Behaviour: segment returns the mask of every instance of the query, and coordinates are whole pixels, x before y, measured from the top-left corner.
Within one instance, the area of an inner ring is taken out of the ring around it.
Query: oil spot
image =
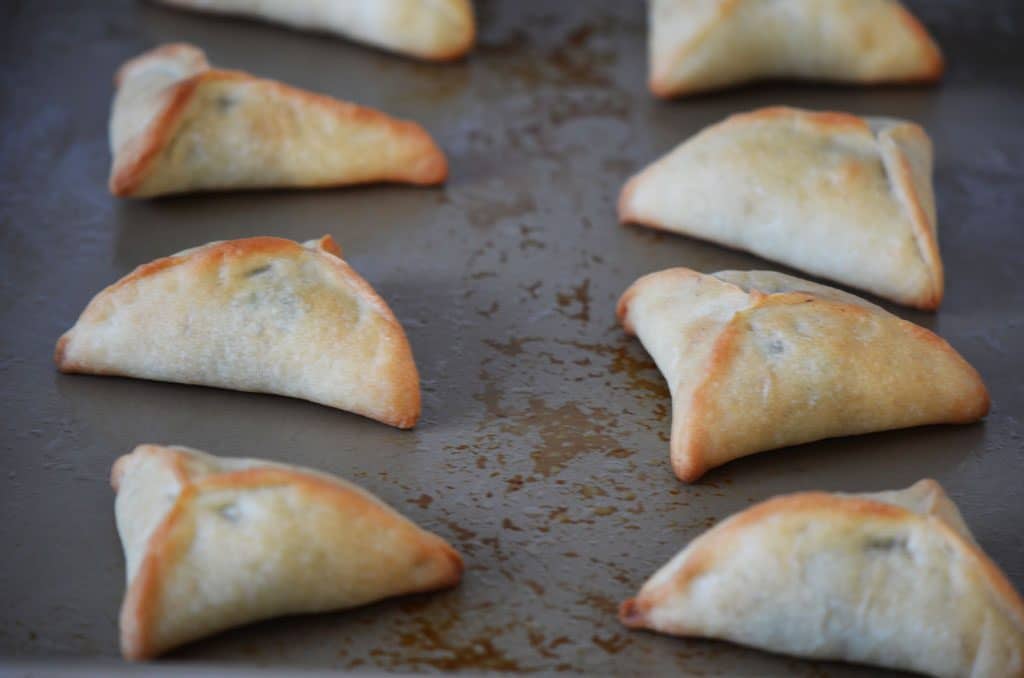
[[[502,343],[496,340],[486,339],[483,343],[498,352],[508,357],[516,357],[526,352],[525,349],[526,344],[543,340],[539,337],[524,337],[522,338],[512,338],[506,343]]]
[[[501,182],[477,191],[470,195],[465,197],[465,204],[457,204],[456,207],[461,208],[468,222],[473,226],[479,228],[490,228],[502,221],[515,218],[536,211],[536,203],[531,193],[525,192],[514,194],[509,194],[506,183]]]
[[[606,638],[602,638],[599,634],[592,635],[592,642],[607,653],[613,655],[617,654],[631,644],[632,640],[628,637],[621,634],[615,633]]]
[[[556,293],[556,300],[559,312],[569,318],[588,323],[590,319],[591,300],[590,295],[590,281],[588,277],[580,285],[572,287],[569,293]],[[576,307],[574,311],[570,312],[572,307]]]
[[[493,317],[500,307],[498,301],[493,301],[490,306],[486,309],[477,309],[477,314],[481,316],[489,319]]]
[[[502,425],[504,433],[514,433],[535,430],[541,440],[541,445],[530,453],[535,472],[545,477],[556,474],[578,457],[584,454],[622,448],[622,445],[607,431],[617,423],[611,412],[597,407],[582,409],[580,405],[571,402],[555,407],[549,406],[542,398],[530,398],[527,411],[517,416],[514,421]]]
[[[613,617],[617,614],[618,608],[617,602],[609,597],[599,593],[592,592],[588,592],[578,601],[580,604],[588,606],[600,613],[607,616]]]
[[[640,349],[631,342],[614,346],[576,341],[563,340],[558,342],[607,359],[607,370],[613,374],[624,374],[627,378],[627,386],[632,390],[646,392],[654,397],[665,399],[670,395],[664,379],[651,377],[658,373],[656,364],[648,356],[638,357]],[[664,418],[666,410],[660,418]]]
[[[419,498],[407,500],[408,503],[414,504],[418,506],[422,509],[427,509],[433,501],[433,498],[429,495],[425,494],[421,494]]]
[[[386,651],[379,648],[369,654],[379,656],[390,655],[391,662],[389,668],[396,668],[401,666],[422,668],[428,666],[441,671],[469,670],[484,671],[518,672],[525,669],[494,644],[493,638],[500,635],[503,629],[490,627],[482,629],[480,634],[464,642],[455,642],[446,638],[445,633],[449,628],[438,628],[430,618],[418,617],[413,619],[413,630],[399,634],[399,644],[403,650]]]
[[[550,659],[557,659],[558,655],[555,651],[559,646],[571,643],[570,639],[565,636],[557,636],[549,642],[542,632],[535,630],[530,630],[528,633],[528,639],[532,648],[541,656]]]

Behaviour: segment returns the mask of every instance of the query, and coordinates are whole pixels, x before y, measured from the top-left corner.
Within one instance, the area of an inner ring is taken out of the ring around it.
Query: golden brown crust
[[[169,43],[148,51],[143,54],[128,60],[116,71],[114,81],[115,87],[120,87],[129,71],[152,60],[173,59],[188,60],[195,69],[204,70],[209,66],[203,52],[194,46],[187,43]]]
[[[941,51],[924,25],[908,10],[898,2],[896,6],[899,18],[915,36],[918,44],[924,46],[927,52],[928,67],[918,77],[914,77],[901,81],[907,84],[936,82],[943,76],[945,69],[945,61]]]
[[[129,197],[136,193],[147,178],[160,154],[174,136],[185,112],[199,88],[208,83],[228,81],[248,81],[275,90],[282,96],[301,101],[303,105],[319,107],[346,121],[365,124],[370,123],[387,127],[390,133],[429,149],[427,158],[411,167],[402,167],[390,175],[358,182],[340,180],[309,185],[326,188],[384,181],[404,182],[416,185],[434,185],[444,183],[448,173],[447,159],[428,133],[417,123],[397,119],[377,110],[299,89],[276,81],[256,77],[241,71],[206,68],[201,72],[169,87],[162,95],[165,99],[164,108],[139,136],[117,154],[127,156],[116,158],[109,181],[109,189],[114,196]],[[197,52],[206,66],[202,52],[187,44],[173,44],[157,48],[125,63],[119,70],[115,80],[119,85],[130,70],[150,60],[157,61],[183,54]]]
[[[436,62],[452,62],[460,60],[468,54],[473,48],[476,42],[477,36],[477,28],[473,5],[470,0],[466,0],[460,4],[462,11],[468,15],[469,31],[465,34],[462,42],[455,44],[449,49],[436,52],[429,54],[420,54],[420,58]]]
[[[640,293],[648,281],[653,280],[655,276],[660,277],[671,275],[680,279],[699,278],[705,275],[693,270],[683,267],[676,267],[645,275],[635,281],[621,296],[617,303],[616,310],[617,319],[628,334],[636,336],[635,328],[629,318],[630,306],[636,295]]]
[[[737,453],[718,438],[727,403],[736,403],[728,393],[735,379],[738,356],[749,340],[751,316],[770,307],[815,304],[807,311],[831,326],[848,327],[852,323],[871,322],[868,317],[882,314],[900,339],[927,351],[938,363],[950,365],[964,386],[947,395],[942,413],[932,423],[964,424],[977,421],[988,414],[990,403],[988,391],[980,375],[948,342],[929,330],[894,316],[855,297],[837,292],[836,298],[812,290],[763,292],[750,284],[741,286],[725,277],[709,276],[684,268],[673,268],[643,276],[632,284],[620,297],[615,312],[627,334],[636,335],[637,329],[631,314],[634,300],[653,284],[665,291],[694,278],[715,279],[722,290],[731,288],[746,295],[730,316],[721,318],[707,337],[707,354],[698,365],[687,368],[687,387],[677,392],[675,384],[671,384],[674,410],[670,443],[670,459],[675,474],[686,483],[694,482],[710,469],[737,457],[787,445],[776,442]],[[798,442],[809,442],[829,435],[819,432]],[[905,422],[888,422],[885,428],[913,425]]]
[[[136,661],[151,658],[157,654],[152,641],[165,576],[183,556],[191,539],[192,525],[184,522],[190,517],[189,510],[196,496],[205,490],[246,489],[284,485],[296,488],[330,502],[343,511],[361,510],[378,512],[389,519],[394,510],[355,489],[320,476],[284,468],[258,468],[212,474],[194,482],[187,472],[185,455],[170,448],[153,445],[140,445],[132,454],[121,457],[115,463],[112,474],[115,492],[131,456],[137,454],[161,455],[168,458],[181,485],[180,491],[174,505],[148,539],[145,555],[127,592],[120,612],[121,636],[121,650],[126,659]],[[464,567],[461,556],[442,539],[431,535],[431,548],[441,550],[451,567],[449,575],[439,583],[411,593],[450,587],[460,582]],[[428,557],[428,547],[424,545],[424,558]]]
[[[710,399],[714,397],[713,388],[727,371],[738,349],[743,322],[742,315],[736,314],[715,340],[704,376],[694,390],[690,404],[689,426],[685,440],[679,439],[674,422],[670,447],[670,459],[674,472],[679,479],[689,483],[696,482],[709,468],[706,460],[710,438],[707,426],[713,425],[706,413],[710,410]]]
[[[704,376],[694,391],[690,407],[689,423],[686,440],[677,440],[674,429],[671,447],[671,460],[675,474],[684,482],[693,483],[713,466],[706,463],[711,438],[709,429],[715,425],[714,406],[722,400],[717,390],[726,379],[742,342],[746,335],[747,318],[759,309],[779,305],[797,305],[810,302],[816,303],[816,313],[828,313],[840,316],[869,316],[874,312],[859,305],[824,299],[802,292],[775,293],[766,295],[756,290],[751,290],[751,303],[745,310],[736,314],[716,339]],[[976,391],[963,397],[963,407],[950,415],[948,423],[954,424],[975,422],[987,415],[990,405],[990,396],[979,373],[945,340],[929,330],[896,317],[899,323],[917,339],[930,344],[973,374]]]
[[[472,0],[457,0],[456,11],[463,15],[467,31],[458,36],[462,39],[444,48],[436,48],[431,52],[409,46],[383,44],[359,35],[319,25],[306,25],[280,20],[253,10],[240,7],[231,9],[222,7],[213,7],[201,2],[185,0],[159,0],[164,3],[178,8],[196,11],[206,11],[220,14],[240,16],[267,21],[271,23],[302,31],[309,30],[316,32],[323,31],[342,37],[371,48],[391,53],[396,53],[421,60],[440,63],[456,61],[464,57],[476,44],[477,30]]]
[[[899,184],[904,195],[908,197],[908,215],[918,247],[919,252],[930,278],[930,289],[915,300],[914,306],[923,310],[935,311],[941,303],[944,292],[944,276],[943,265],[939,249],[937,235],[930,222],[912,179],[912,169],[906,155],[900,151],[895,158],[895,168],[890,180]],[[925,137],[923,143],[929,143],[925,134],[917,125],[905,125],[903,129]]]
[[[751,122],[784,119],[798,120],[811,126],[818,127],[825,134],[839,133],[859,133],[871,135],[870,127],[862,117],[844,112],[834,111],[807,111],[785,106],[772,106],[734,114],[725,119],[719,126],[723,127]]]
[[[664,63],[674,64],[678,63],[697,50],[708,36],[717,28],[719,23],[735,12],[738,7],[740,0],[721,0],[716,14],[693,39],[679,46],[669,59]],[[703,90],[707,88],[693,86],[689,87],[673,84],[667,73],[657,73],[652,67],[648,85],[649,89],[654,96],[664,99],[670,99],[691,93],[696,90]]]
[[[150,658],[156,654],[151,640],[157,616],[162,582],[171,566],[179,560],[187,545],[189,533],[181,522],[187,516],[189,506],[196,493],[194,486],[183,485],[174,505],[150,537],[144,557],[126,593],[120,613],[121,649],[124,658],[135,661]]]
[[[737,534],[757,523],[779,515],[790,515],[794,513],[825,514],[843,513],[865,519],[899,522],[910,520],[928,521],[933,528],[939,530],[946,541],[961,555],[977,563],[988,585],[994,593],[993,599],[1000,603],[1020,628],[1024,629],[1024,602],[1002,572],[983,551],[941,519],[933,516],[921,516],[903,507],[860,497],[840,496],[823,492],[806,492],[772,498],[731,517],[719,528],[702,536],[700,550],[692,556],[673,578],[672,586],[685,588],[709,567],[724,543],[733,540]],[[652,596],[647,600],[629,599],[620,606],[620,621],[631,628],[641,628],[647,625],[646,616],[656,596]]]
[[[619,223],[639,225],[675,235],[688,235],[739,251],[759,253],[759,248],[767,247],[780,234],[762,235],[753,244],[740,242],[737,235],[719,238],[714,231],[700,226],[703,220],[691,218],[689,224],[681,215],[674,221],[673,216],[651,191],[637,199],[636,192],[664,178],[668,171],[680,171],[680,161],[670,170],[672,159],[689,145],[701,143],[706,135],[735,134],[746,128],[748,134],[761,135],[747,126],[776,123],[794,129],[803,137],[845,138],[874,145],[885,177],[889,183],[889,190],[870,196],[880,201],[891,201],[914,246],[901,250],[905,262],[913,270],[892,270],[861,279],[860,273],[843,267],[815,270],[813,260],[804,254],[798,262],[775,253],[776,258],[798,268],[870,291],[910,307],[933,311],[941,304],[944,292],[944,274],[936,227],[931,179],[931,142],[926,132],[915,123],[888,119],[873,119],[836,111],[809,111],[781,105],[734,114],[711,126],[628,179],[620,191],[617,206]],[[832,162],[835,179],[857,191],[869,185],[876,191],[869,173],[873,171],[856,153],[840,162]],[[744,232],[744,217],[730,213],[733,227]],[[914,285],[899,287],[905,274]],[[800,201],[790,199],[793,209],[800,208]],[[843,219],[856,218],[855,211]],[[914,260],[914,256],[920,259],[920,268]],[[823,223],[829,214],[822,212]]]
[[[388,366],[388,372],[381,377],[396,385],[397,396],[392,404],[392,416],[371,415],[374,419],[401,429],[409,429],[415,426],[421,413],[421,399],[418,370],[415,364],[412,349],[404,330],[389,306],[366,281],[339,256],[341,250],[330,236],[324,236],[319,243],[319,252],[323,261],[355,288],[361,298],[376,308],[389,328],[389,335],[394,345],[394,359]],[[81,316],[87,317],[98,301],[122,288],[129,287],[168,269],[188,263],[206,271],[219,269],[228,260],[238,260],[253,256],[295,256],[311,251],[302,245],[291,240],[269,236],[258,236],[249,238],[212,243],[142,265],[95,296]],[[87,368],[67,359],[67,346],[72,330],[68,330],[57,342],[54,357],[58,370],[64,373],[84,373],[116,376],[121,374],[115,370]]]
[[[927,64],[919,74],[905,77],[896,77],[881,75],[873,77],[862,77],[849,81],[854,84],[869,85],[906,85],[934,83],[942,78],[945,68],[945,61],[941,51],[924,25],[902,4],[896,1],[893,5],[897,18],[911,33],[915,42],[924,51]],[[648,83],[649,90],[656,97],[667,100],[702,93],[710,93],[732,88],[745,83],[741,82],[725,82],[713,85],[690,83],[674,83],[667,72],[656,72],[651,67]],[[721,23],[738,9],[740,0],[721,0],[717,13],[698,34],[684,44],[680,45],[664,63],[669,64],[678,64],[700,48],[707,37],[717,29]],[[800,77],[809,82],[836,83],[831,78]]]
[[[171,139],[186,108],[191,101],[205,74],[201,74],[187,79],[173,86],[165,94],[167,101],[164,109],[146,129],[141,137],[131,141],[131,145],[122,152],[127,153],[129,157],[122,159],[116,157],[109,181],[109,189],[112,194],[119,197],[131,196],[142,184],[160,153]]]

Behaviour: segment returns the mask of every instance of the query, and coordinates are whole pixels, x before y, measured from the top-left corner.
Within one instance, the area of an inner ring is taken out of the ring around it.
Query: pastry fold
[[[326,237],[303,244],[279,238],[261,237],[212,243],[146,264],[96,295],[73,326],[57,343],[55,361],[62,372],[115,375],[292,396],[349,411],[401,428],[412,428],[420,413],[419,377],[405,333],[384,300],[344,261],[332,238]]]
[[[932,82],[940,78],[945,67],[941,51],[921,23],[896,0],[650,0],[649,85],[655,95],[667,98],[730,87],[761,79],[805,79],[855,84]]]
[[[943,268],[938,245],[935,201],[932,183],[932,144],[926,133],[914,123],[885,118],[863,118],[841,113],[823,113],[779,107],[735,115],[697,134],[629,180],[619,196],[619,220],[692,236],[741,250],[914,307],[931,310],[939,307],[944,291]]]
[[[147,197],[186,192],[237,189],[325,187],[380,182],[398,182],[424,185],[442,183],[447,175],[447,159],[426,131],[415,123],[399,120],[378,111],[234,71],[210,69],[202,50],[183,43],[160,47],[127,62],[119,69],[109,131],[113,162],[109,184],[112,194],[124,197]]]
[[[745,455],[826,438],[929,424],[975,422],[989,411],[989,395],[979,375],[947,342],[926,329],[903,320],[851,294],[779,273],[729,271],[706,275],[681,267],[642,276],[624,293],[618,304],[618,317],[628,333],[638,336],[666,379],[672,398],[671,462],[677,477],[690,483],[708,470]]]
[[[473,47],[476,32],[473,6],[470,0],[301,0],[159,0],[164,4],[186,9],[258,19],[299,29],[331,33],[376,47],[424,60],[445,61],[460,58]]]
[[[718,638],[765,650],[810,658],[858,662],[952,678],[1005,678],[1024,676],[1024,603],[1003,574],[974,542],[956,508],[936,482],[924,479],[906,490],[871,494],[803,493],[778,497],[741,511],[693,541],[645,583],[636,598],[622,603],[619,618],[627,625],[673,635]]]
[[[112,484],[117,493],[115,513],[126,561],[127,588],[120,615],[122,653],[130,660],[148,659],[183,644],[232,627],[277,616],[352,608],[388,597],[449,587],[460,581],[462,559],[442,538],[423,530],[366,491],[339,478],[303,468],[251,459],[220,458],[187,448],[141,445],[113,465]]]

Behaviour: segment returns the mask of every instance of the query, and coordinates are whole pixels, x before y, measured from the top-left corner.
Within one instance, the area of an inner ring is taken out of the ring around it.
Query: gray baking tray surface
[[[162,670],[217,672],[218,667],[412,672],[446,670],[785,676],[874,676],[875,669],[791,659],[711,641],[687,641],[626,630],[616,620],[616,605],[692,538],[730,514],[774,494],[811,489],[857,491],[899,488],[930,475],[956,499],[978,540],[1019,589],[1024,589],[1024,413],[1024,85],[1024,5],[1017,0],[921,0],[909,3],[944,46],[950,69],[941,87],[867,89],[775,83],[668,103],[646,94],[645,4],[631,1],[478,0],[480,45],[463,64],[422,64],[327,37],[172,10],[132,0],[81,3],[36,0],[3,3],[0,117],[0,385],[3,405],[0,432],[0,655],[12,673],[50,662],[104,675],[118,665],[117,616],[125,581],[107,474],[113,461],[141,442],[181,443],[218,454],[272,458],[334,472],[361,484],[458,547],[469,565],[462,585],[451,591],[384,602],[360,610],[263,622],[190,645],[158,662]],[[616,223],[615,200],[625,178],[699,129],[731,113],[772,104],[904,117],[923,124],[936,142],[936,189],[948,296],[936,315],[886,307],[943,335],[983,374],[993,397],[993,412],[981,425],[923,428],[827,441],[737,460],[689,487],[675,480],[668,463],[670,404],[664,382],[637,340],[626,337],[613,316],[617,296],[640,274],[680,264],[704,271],[780,267],[743,253]],[[302,240],[333,234],[351,262],[386,298],[407,330],[423,379],[424,417],[410,433],[299,400],[125,379],[58,375],[52,364],[53,347],[94,293],[142,263],[207,241],[265,234]],[[115,68],[126,59],[169,40],[199,44],[215,65],[245,70],[420,121],[450,155],[451,180],[441,188],[374,187],[340,190],[199,195],[144,202],[117,201],[107,193],[107,122]]]

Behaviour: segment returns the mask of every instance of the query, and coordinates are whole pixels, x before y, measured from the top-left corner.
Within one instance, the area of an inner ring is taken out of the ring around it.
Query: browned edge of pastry
[[[881,85],[906,85],[935,83],[941,79],[945,71],[945,60],[941,50],[927,29],[916,16],[897,1],[894,6],[898,18],[916,38],[915,42],[923,48],[926,62],[920,72],[909,76],[896,78],[884,76],[847,81],[824,78],[781,78],[781,80],[799,80],[824,84]],[[759,78],[711,86],[673,85],[664,73],[654,73],[653,64],[649,68],[648,89],[657,98],[668,100],[695,95],[717,92],[744,86]],[[696,50],[718,23],[736,10],[740,0],[720,0],[717,16],[708,22],[707,27],[685,44],[679,47],[668,62],[674,64],[685,58],[692,52]]]
[[[409,358],[397,361],[387,379],[396,384],[396,392],[411,394],[409,405],[388,418],[369,417],[401,429],[413,428],[420,417],[422,404],[418,371],[414,361],[412,349],[404,330],[386,301],[381,298],[370,284],[335,253],[341,251],[332,237],[324,236],[319,242],[326,263],[336,268],[343,277],[355,286],[360,295],[376,303],[396,342],[395,353]],[[97,294],[82,313],[83,318],[96,301],[103,296],[168,269],[196,260],[199,267],[216,268],[226,259],[239,259],[255,254],[293,254],[311,251],[294,241],[271,236],[258,236],[249,238],[225,241],[195,248],[184,253],[158,259],[141,266]],[[85,373],[118,376],[116,371],[91,369],[68,360],[66,350],[73,328],[58,339],[54,357],[58,370],[64,373]]]
[[[692,429],[686,443],[678,438],[673,418],[670,457],[674,472],[681,481],[692,483],[699,479],[710,467],[704,460],[709,444],[708,417],[702,414],[708,410],[714,395],[707,392],[725,373],[744,335],[742,328],[745,315],[759,308],[772,305],[791,305],[816,302],[818,312],[829,312],[845,315],[871,315],[875,312],[856,304],[821,298],[807,292],[780,292],[768,294],[753,289],[748,292],[751,302],[747,307],[734,315],[714,341],[707,369],[693,391],[690,420]],[[981,376],[947,341],[928,329],[897,317],[891,316],[917,339],[930,343],[973,374],[978,389],[973,398],[966,399],[964,408],[945,423],[958,424],[970,423],[986,417],[990,409],[990,396]],[[636,335],[635,328],[629,318],[629,307],[647,277],[669,274],[685,279],[705,275],[682,266],[642,276],[622,294],[617,304],[616,315],[627,334]]]
[[[420,144],[427,150],[429,158],[426,162],[416,163],[412,169],[404,167],[390,174],[365,180],[361,182],[341,181],[311,184],[307,187],[324,187],[356,185],[360,183],[399,182],[417,185],[434,185],[444,183],[448,174],[448,165],[446,157],[432,137],[418,123],[398,119],[378,110],[306,91],[277,81],[256,77],[241,71],[209,69],[176,83],[160,95],[167,97],[163,109],[131,145],[130,156],[114,164],[109,181],[109,189],[114,196],[131,197],[144,182],[158,157],[177,131],[180,120],[201,84],[217,81],[247,81],[278,90],[282,96],[301,100],[304,105],[322,107],[340,118],[356,122],[386,125],[394,135],[404,137],[407,142]],[[149,59],[158,59],[191,46],[175,44],[158,48],[126,63],[119,70],[115,81],[120,83],[130,66]]]
[[[169,448],[156,445],[140,445],[133,452],[118,459],[112,468],[111,485],[118,492],[129,456],[142,453],[166,456],[181,487],[174,505],[153,532],[146,545],[145,554],[127,591],[120,611],[121,651],[126,660],[137,661],[153,658],[158,653],[152,641],[162,584],[170,568],[182,557],[190,542],[193,527],[188,521],[190,504],[196,495],[206,490],[251,489],[287,485],[331,502],[344,511],[355,505],[369,507],[388,515],[389,520],[395,515],[407,520],[390,507],[342,484],[325,477],[296,470],[279,468],[257,468],[217,473],[195,482],[189,477],[184,455]],[[416,526],[435,541],[435,546],[441,549],[450,566],[447,576],[437,584],[408,590],[402,594],[418,593],[452,587],[460,581],[464,570],[462,557],[443,539]]]
[[[1001,606],[1020,628],[1024,630],[1024,601],[997,565],[978,547],[939,518],[931,515],[923,516],[905,508],[876,500],[858,497],[841,497],[827,492],[805,492],[771,498],[730,517],[719,526],[696,538],[704,540],[696,557],[691,557],[668,585],[674,587],[684,587],[708,570],[719,551],[719,546],[733,538],[734,534],[756,523],[780,514],[795,512],[817,513],[822,512],[844,513],[866,519],[877,519],[898,522],[910,518],[928,522],[941,532],[946,541],[962,556],[978,565],[993,594],[993,599]],[[652,603],[639,597],[624,600],[619,609],[619,620],[629,628],[647,628],[649,624],[648,616]],[[686,631],[680,635],[701,635],[695,631]]]

